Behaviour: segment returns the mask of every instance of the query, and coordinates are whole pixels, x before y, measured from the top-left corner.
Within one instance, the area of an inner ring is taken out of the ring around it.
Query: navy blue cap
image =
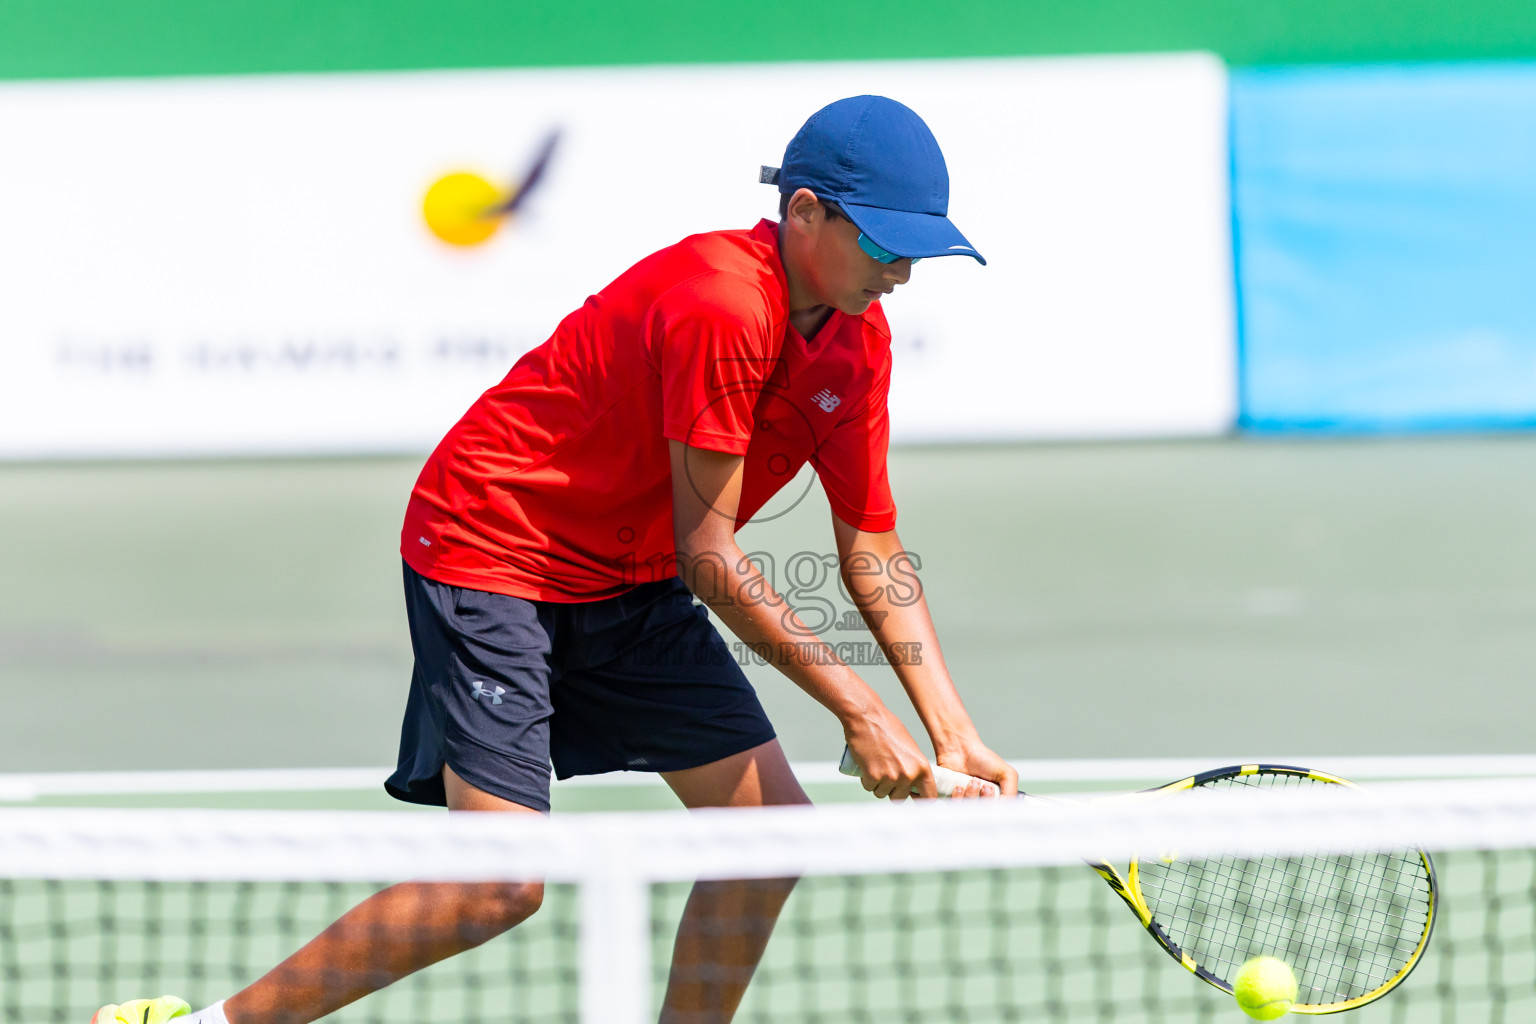
[[[888,251],[902,257],[923,258],[966,254],[985,264],[985,260],[947,218],[949,182],[945,161],[933,134],[919,116],[907,106],[885,97],[865,95],[835,101],[812,115],[788,144],[781,169],[763,168],[762,181],[777,184],[781,193],[792,193],[803,188],[837,204],[869,239]]]

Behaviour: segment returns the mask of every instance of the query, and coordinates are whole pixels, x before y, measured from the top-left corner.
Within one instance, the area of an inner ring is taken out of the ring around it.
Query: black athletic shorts
[[[438,583],[405,566],[405,594],[415,662],[403,726],[398,766],[385,785],[389,794],[411,803],[446,804],[442,770],[445,763],[474,787],[537,810],[549,810],[550,763],[560,778],[622,770],[661,772],[697,767],[763,744],[776,736],[755,693],[705,611],[678,578],[643,584],[613,598],[581,603],[533,601]]]

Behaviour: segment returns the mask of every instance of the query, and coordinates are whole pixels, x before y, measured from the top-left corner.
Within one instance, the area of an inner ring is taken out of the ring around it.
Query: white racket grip
[[[951,796],[958,789],[973,780],[971,776],[935,764],[931,764],[938,796],[943,798]],[[858,777],[862,774],[861,769],[852,754],[851,749],[846,744],[839,766],[839,773],[853,777]],[[982,785],[996,793],[996,784],[983,781]]]

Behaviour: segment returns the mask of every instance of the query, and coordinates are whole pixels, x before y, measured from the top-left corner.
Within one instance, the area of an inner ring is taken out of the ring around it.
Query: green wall
[[[34,78],[808,59],[943,57],[1207,49],[1238,65],[1254,64],[1536,57],[1536,4],[1531,0],[909,0],[862,3],[845,0],[479,0],[0,0],[0,78]]]

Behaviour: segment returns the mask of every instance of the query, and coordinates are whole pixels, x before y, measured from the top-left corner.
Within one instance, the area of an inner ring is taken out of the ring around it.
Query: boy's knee
[[[519,916],[519,920],[524,920],[532,915],[540,909],[544,898],[545,888],[543,883],[515,883],[508,888],[513,890],[509,897]]]
[[[508,882],[494,885],[488,897],[486,909],[490,918],[504,928],[511,927],[527,919],[540,909],[544,895],[544,885],[540,883]]]
[[[471,945],[478,945],[519,924],[534,914],[542,904],[544,889],[543,883],[510,883],[485,883],[476,885],[460,919],[461,937]]]

